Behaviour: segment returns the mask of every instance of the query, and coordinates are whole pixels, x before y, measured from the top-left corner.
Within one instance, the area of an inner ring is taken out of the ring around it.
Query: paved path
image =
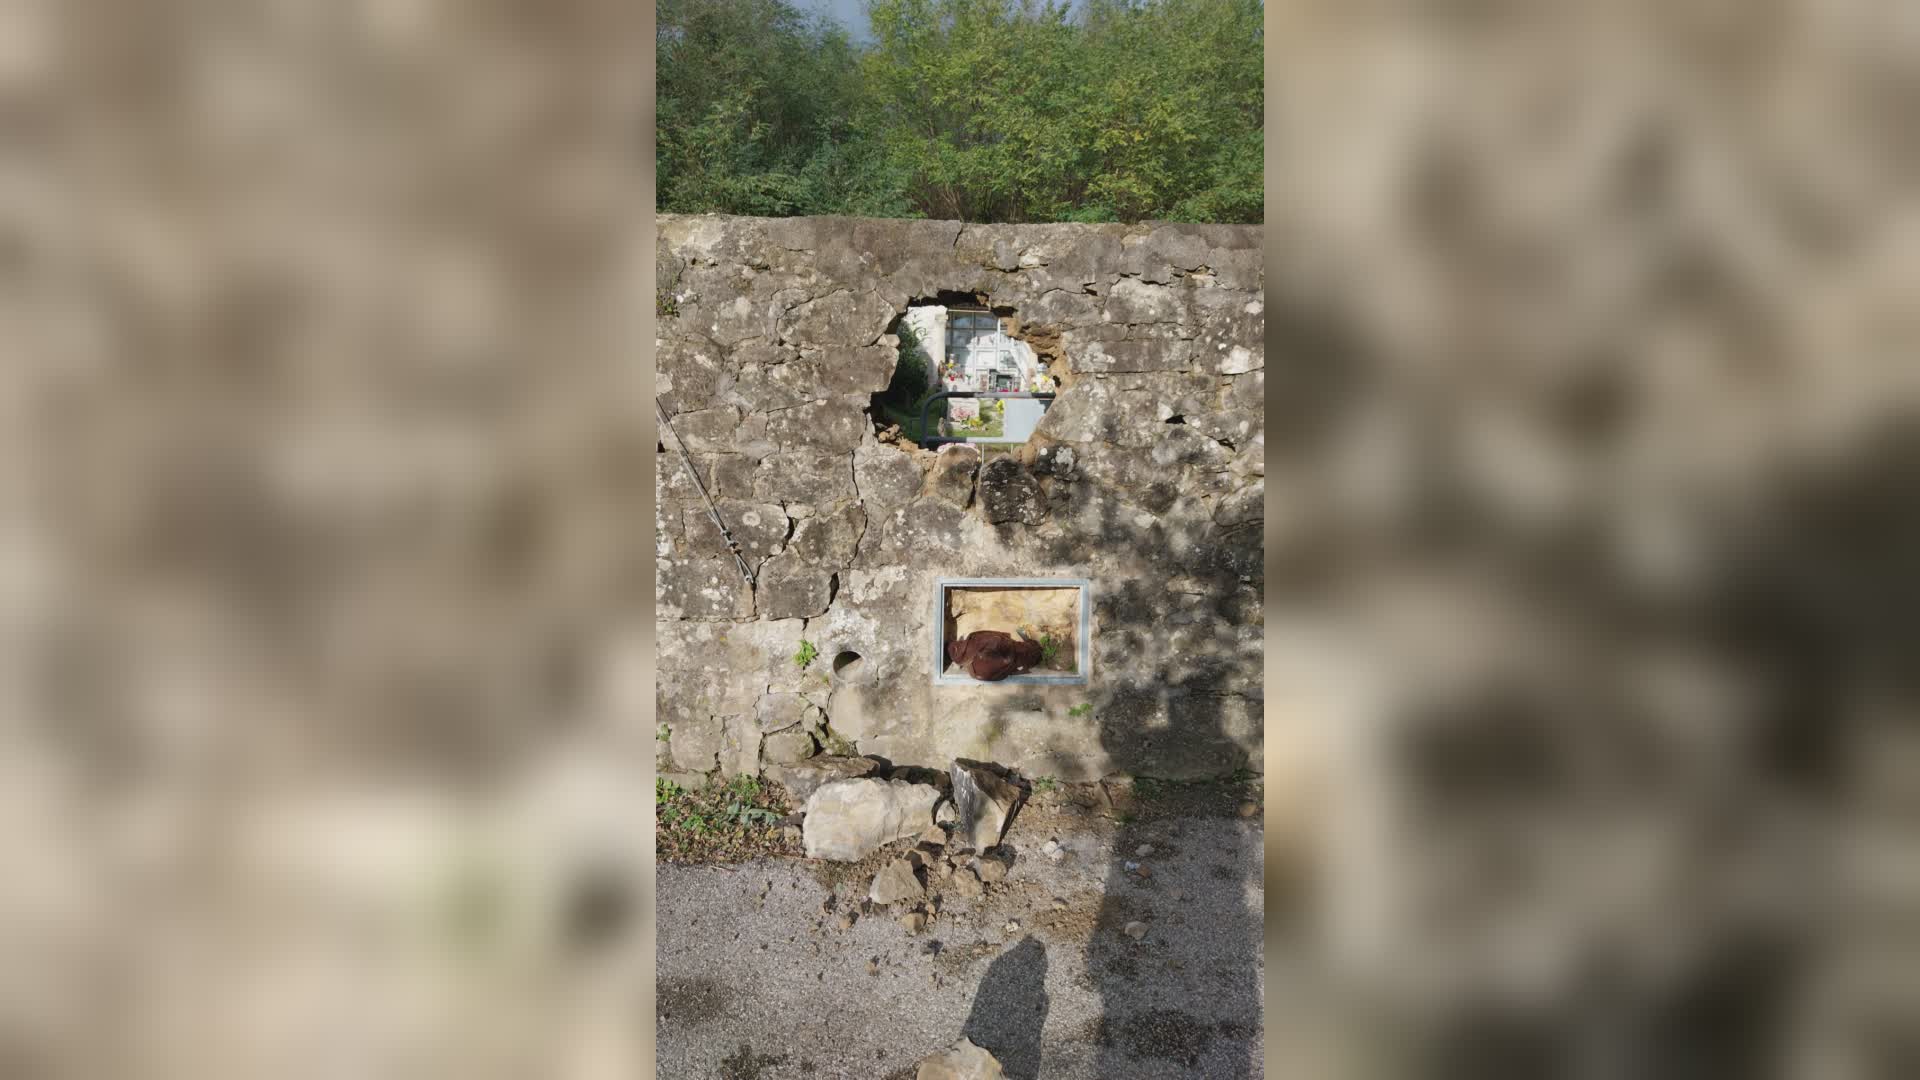
[[[998,1055],[1012,1080],[1162,1080],[1173,1077],[1246,1078],[1262,1076],[1262,838],[1258,819],[1188,817],[1121,825],[1093,818],[1016,820],[1005,844],[1016,856],[1009,878],[980,902],[943,896],[939,917],[927,931],[914,936],[882,909],[844,930],[820,907],[833,887],[851,903],[864,898],[869,878],[833,864],[768,859],[725,867],[660,866],[657,880],[658,1072],[672,1080],[910,1079],[917,1059],[966,1035]],[[1070,853],[1057,863],[1041,854],[1041,843],[1056,836]],[[1131,920],[1150,927],[1138,943],[1121,932]],[[1125,861],[1139,862],[1151,876],[1126,870]]]

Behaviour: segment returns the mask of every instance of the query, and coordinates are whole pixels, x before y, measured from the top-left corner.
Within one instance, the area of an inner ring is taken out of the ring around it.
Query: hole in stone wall
[[[941,683],[1010,682],[1086,682],[1089,655],[1090,609],[1087,583],[1077,580],[1027,579],[964,579],[939,582],[936,652],[934,660],[935,679]],[[955,647],[980,632],[1004,634],[1009,641],[989,638],[989,656],[983,664],[966,657],[973,650]]]
[[[931,299],[913,300],[888,329],[901,341],[895,371],[887,389],[871,398],[870,415],[879,433],[897,427],[903,440],[925,446],[930,439],[997,444],[1026,443],[1051,401],[1016,395],[1051,394],[1058,388],[1052,366],[1059,350],[1022,339],[1011,308],[991,306],[984,295],[942,291]],[[935,397],[943,393],[981,394],[977,397]]]
[[[1184,425],[1186,422],[1183,415],[1176,414],[1169,417],[1165,420],[1165,424],[1173,424]]]
[[[837,653],[830,665],[835,677],[848,682],[856,681],[863,668],[863,660],[860,653],[850,650]]]

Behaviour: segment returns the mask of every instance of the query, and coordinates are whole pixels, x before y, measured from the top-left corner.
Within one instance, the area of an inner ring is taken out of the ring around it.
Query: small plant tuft
[[[798,650],[792,659],[799,668],[804,669],[819,655],[815,646],[811,641],[802,639]]]
[[[662,860],[677,862],[726,862],[769,855],[794,853],[776,825],[788,809],[783,790],[746,774],[690,792],[667,780],[656,780],[658,854]]]
[[[1076,717],[1083,716],[1091,712],[1093,708],[1092,703],[1083,703],[1068,709],[1068,715]]]

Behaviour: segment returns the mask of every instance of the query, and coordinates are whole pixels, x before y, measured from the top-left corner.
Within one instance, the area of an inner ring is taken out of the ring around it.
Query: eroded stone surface
[[[1016,460],[1003,457],[994,460],[981,470],[978,483],[978,494],[987,520],[994,524],[1013,523],[1036,525],[1046,519],[1047,507],[1043,492],[1035,478]]]
[[[835,780],[854,779],[868,776],[877,769],[879,763],[867,758],[850,758],[821,755],[805,761],[789,764],[777,764],[768,770],[768,775],[786,789],[792,804],[803,807],[821,785]]]
[[[949,444],[939,448],[926,485],[927,494],[961,508],[967,507],[973,499],[975,477],[980,469],[981,453],[977,447],[963,444]]]
[[[950,770],[954,803],[957,815],[954,842],[977,851],[985,851],[998,845],[1022,795],[1019,788],[996,772],[974,761],[955,761]]]
[[[934,825],[933,809],[941,794],[931,785],[863,778],[827,782],[818,787],[806,801],[802,838],[807,857],[856,862],[891,841],[917,835]]]

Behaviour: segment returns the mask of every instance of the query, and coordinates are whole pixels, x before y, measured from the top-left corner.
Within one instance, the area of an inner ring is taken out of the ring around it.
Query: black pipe
[[[1057,397],[1057,393],[973,391],[944,391],[928,397],[924,402],[919,420],[921,435],[918,445],[924,449],[932,449],[940,445],[954,443],[963,443],[970,440],[928,436],[927,423],[931,406],[936,401],[951,398],[1032,399],[1051,401]]]

